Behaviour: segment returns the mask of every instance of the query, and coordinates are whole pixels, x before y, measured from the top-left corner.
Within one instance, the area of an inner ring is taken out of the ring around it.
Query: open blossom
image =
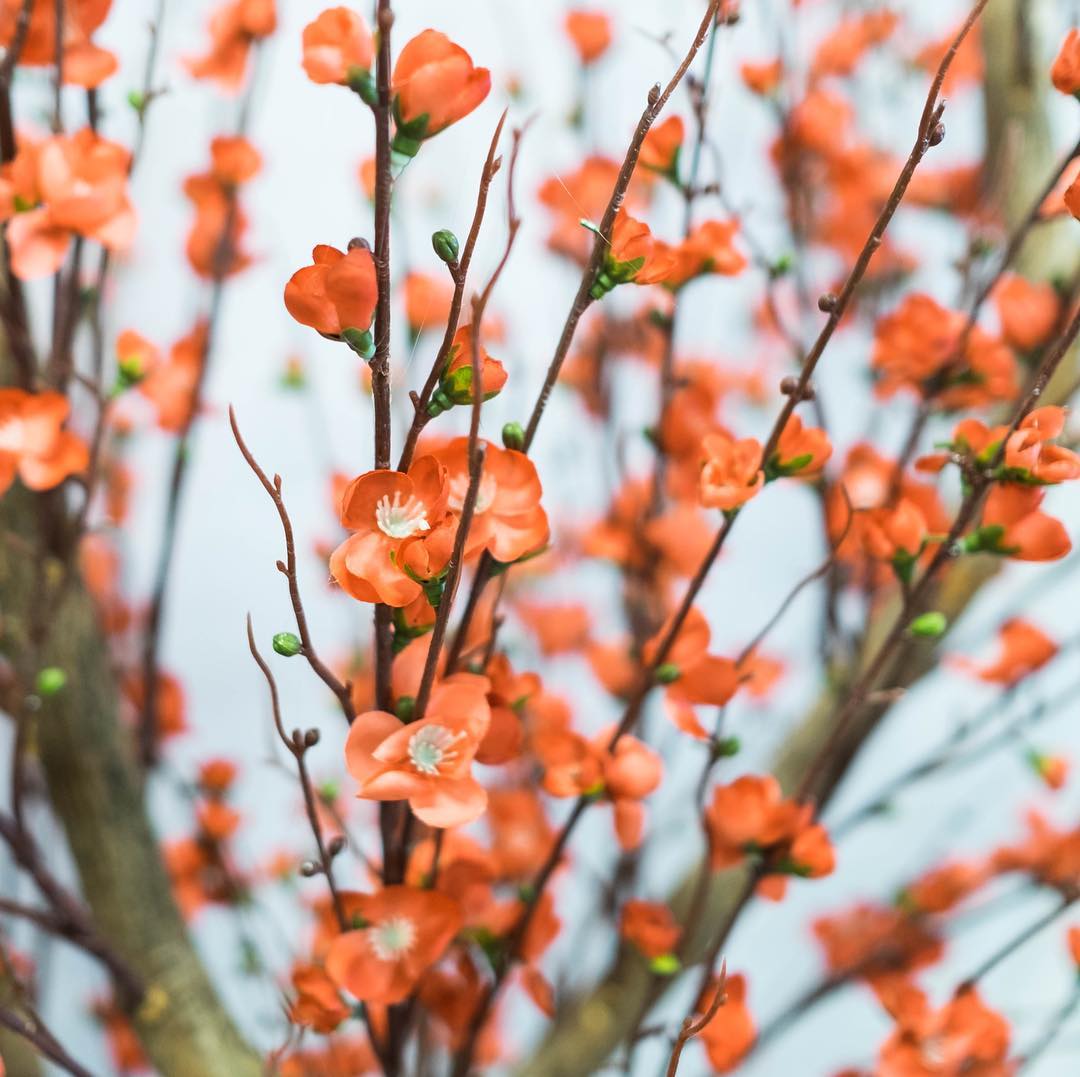
[[[242,271],[252,259],[242,248],[242,240],[248,228],[247,216],[238,202],[237,189],[259,173],[262,163],[261,156],[252,144],[242,137],[217,137],[211,141],[211,166],[207,171],[187,176],[182,189],[196,211],[187,237],[186,250],[189,262],[196,273],[205,278],[220,279]]]
[[[679,943],[682,931],[669,906],[663,903],[639,900],[627,900],[622,907],[620,921],[620,935],[635,945],[646,958],[654,958],[674,952]]]
[[[961,659],[954,661],[958,667],[969,670],[982,680],[1011,688],[1026,677],[1042,668],[1056,656],[1059,649],[1058,644],[1037,626],[1022,618],[1012,618],[1003,624],[998,632],[999,654],[994,661],[982,665]]]
[[[6,234],[11,250],[12,270],[23,280],[54,274],[62,265],[74,235],[94,240],[113,251],[127,250],[135,235],[135,215],[128,196],[129,152],[120,145],[99,137],[88,127],[72,135],[54,135],[38,143],[22,141],[16,159],[0,171],[0,217],[7,220]]]
[[[603,793],[613,806],[616,834],[621,847],[628,851],[638,848],[642,840],[645,818],[645,809],[642,801],[659,786],[663,771],[661,758],[633,735],[622,735],[612,748],[608,748],[616,728],[610,725],[591,740],[591,746],[600,761]]]
[[[1047,342],[1057,326],[1062,304],[1061,298],[1052,284],[1044,282],[1031,282],[1016,274],[1007,274],[992,293],[1001,325],[1001,333],[1008,344],[1022,352],[1031,352]]]
[[[389,1005],[406,998],[431,966],[440,958],[462,925],[462,912],[457,902],[440,892],[404,886],[387,886],[373,894],[355,895],[352,909],[364,926],[340,934],[332,942],[326,957],[326,969],[333,982],[360,1001]]]
[[[374,59],[374,42],[370,29],[360,15],[346,7],[335,7],[324,11],[304,28],[302,35],[303,68],[314,83],[348,85],[357,74],[369,71]]]
[[[206,358],[208,327],[202,320],[187,334],[172,346],[167,360],[162,361],[155,350],[151,353],[143,350],[148,343],[130,333],[122,334],[117,343],[118,358],[129,363],[134,355],[138,357],[137,361],[145,364],[138,386],[139,393],[149,400],[155,409],[160,429],[176,433],[184,430],[191,420],[197,402],[196,395]]]
[[[770,472],[786,476],[813,476],[820,472],[832,454],[832,445],[825,430],[804,427],[798,415],[792,414],[781,433],[774,456],[769,462]]]
[[[391,88],[395,118],[398,128],[394,146],[402,153],[415,154],[422,140],[433,137],[474,110],[489,94],[491,81],[488,69],[475,67],[468,53],[441,33],[429,28],[411,39],[401,51],[393,71]]]
[[[715,998],[715,992],[722,989],[726,999],[698,1035],[703,1044],[712,1069],[718,1073],[733,1072],[751,1048],[757,1036],[756,1026],[747,1004],[747,981],[741,973],[726,976],[723,984],[715,980],[699,1003],[699,1012],[703,1014],[708,1012]]]
[[[639,166],[661,174],[675,176],[677,172],[679,154],[685,137],[685,125],[681,117],[675,115],[652,127],[644,139],[638,159]]]
[[[610,17],[603,12],[578,9],[567,13],[564,22],[566,31],[583,64],[590,64],[599,59],[609,49],[612,39],[612,30]]]
[[[661,668],[671,672],[667,679],[666,692],[669,699],[682,703],[722,706],[732,698],[739,685],[738,668],[732,659],[708,654],[711,633],[707,622],[700,609],[694,606],[683,620]],[[643,655],[646,662],[653,662],[661,641],[666,638],[670,621],[644,646]]]
[[[490,723],[490,708],[486,697],[487,679],[470,674],[456,674],[441,681],[432,692],[424,719],[407,724],[388,712],[374,711],[359,715],[350,728],[346,746],[346,763],[351,775],[360,783],[359,798],[383,801],[407,800],[416,816],[429,826],[443,828],[463,825],[482,815],[487,803],[487,793],[471,774],[472,761]]]
[[[675,264],[673,255],[661,244],[656,241],[647,225],[631,216],[621,207],[616,215],[609,244],[605,248],[603,265],[592,287],[591,295],[598,300],[618,285],[631,282],[640,285],[654,284],[665,280]]]
[[[733,276],[743,271],[748,264],[746,258],[734,247],[734,238],[738,231],[738,221],[723,221],[714,219],[703,222],[695,227],[683,241],[673,248],[663,248],[673,260],[673,265],[662,280],[667,288],[676,290],[692,280],[706,274]]]
[[[762,448],[755,438],[737,440],[722,432],[708,435],[703,439],[701,450],[702,462],[699,484],[699,501],[705,507],[731,511],[741,506],[755,496],[763,486],[765,478],[761,460]]]
[[[94,44],[90,37],[107,18],[111,8],[111,0],[66,0],[62,7],[63,21],[61,33],[57,35],[56,20],[58,6],[54,3],[36,2],[31,5],[29,22],[18,58],[18,64],[32,67],[53,66],[56,61],[56,44],[59,35],[62,48],[62,70],[64,82],[94,89],[117,70],[118,62],[112,53]],[[12,45],[20,13],[24,5],[23,0],[1,0],[0,5],[0,43],[6,50]]]
[[[523,453],[487,443],[473,517],[466,544],[466,557],[486,549],[499,562],[510,563],[543,547],[549,538],[548,520],[541,503],[542,488],[535,466]],[[469,487],[468,437],[454,439],[432,454],[446,470],[449,508],[457,514],[461,511]]]
[[[209,21],[210,45],[202,56],[185,60],[188,71],[195,78],[213,81],[224,90],[234,92],[240,88],[247,73],[249,56],[254,43],[272,34],[277,25],[275,0],[227,0],[214,11]]]
[[[296,321],[313,328],[325,336],[339,338],[349,329],[365,334],[371,325],[377,300],[377,287],[372,253],[364,244],[351,244],[346,254],[329,245],[317,245],[312,252],[313,265],[297,270],[286,284],[284,296],[286,308]]]
[[[1067,34],[1051,69],[1051,79],[1056,89],[1065,94],[1074,95],[1080,93],[1080,29],[1073,27]]]
[[[411,334],[415,337],[425,330],[441,330],[448,319],[453,295],[453,286],[441,276],[437,277],[426,273],[412,271],[406,275],[402,283],[406,319]]]
[[[783,73],[782,61],[778,58],[774,60],[756,63],[746,62],[740,65],[740,76],[745,86],[753,92],[762,96],[770,94],[779,86]]]
[[[333,553],[330,560],[331,573],[342,588],[353,597],[363,602],[382,602],[395,607],[405,607],[422,593],[421,585],[403,570],[405,545],[428,540],[445,515],[449,493],[445,468],[429,454],[416,460],[407,474],[388,470],[374,470],[357,477],[347,487],[341,499],[341,522],[352,534]]]
[[[924,515],[915,503],[905,498],[900,498],[894,506],[871,509],[864,514],[861,537],[867,553],[876,560],[909,563],[914,561],[923,550],[928,530]]]
[[[1009,483],[994,484],[987,498],[978,535],[980,539],[979,548],[1024,561],[1042,561],[1057,560],[1067,555],[1072,547],[1067,532],[1060,521],[1041,511],[1040,507],[1045,495],[1040,488]]]
[[[34,490],[51,489],[87,467],[89,456],[86,444],[75,434],[62,428],[71,409],[67,398],[56,392],[29,393],[17,388],[2,388],[0,392],[0,494],[6,492],[17,476],[27,488]]]

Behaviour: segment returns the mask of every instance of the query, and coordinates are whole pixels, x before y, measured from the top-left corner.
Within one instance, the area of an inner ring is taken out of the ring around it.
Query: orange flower
[[[363,351],[365,343],[358,338],[368,335],[367,348],[371,345],[369,332],[377,300],[377,288],[373,258],[370,250],[363,243],[353,242],[346,253],[328,245],[318,245],[312,250],[313,265],[297,270],[286,285],[284,296],[286,307],[294,319],[328,337],[338,339],[347,338]]]
[[[484,813],[488,795],[471,774],[472,761],[490,723],[490,709],[486,697],[487,679],[470,674],[456,674],[441,681],[432,692],[425,718],[407,725],[390,713],[374,711],[359,715],[350,728],[346,744],[346,763],[351,775],[360,782],[359,798],[383,801],[408,800],[413,811],[426,825],[441,828],[463,825]]]
[[[612,32],[611,21],[608,15],[602,12],[577,9],[568,12],[564,21],[565,29],[583,64],[591,64],[600,58],[608,49],[612,40]]]
[[[1080,221],[1080,174],[1072,182],[1070,186],[1066,189],[1063,196],[1065,205],[1070,213]]]
[[[556,223],[547,243],[551,249],[584,263],[592,246],[592,236],[579,224],[582,218],[595,221],[602,217],[619,171],[619,163],[607,157],[596,155],[587,158],[576,172],[553,175],[542,184],[538,193],[539,201],[556,214]]]
[[[935,1075],[984,1074],[988,1077],[1006,1077],[1013,1069],[1006,1064],[1010,1035],[1008,1022],[984,1004],[974,988],[963,990],[938,1011],[932,1011],[921,992],[917,992],[903,1008],[898,1007],[893,1015],[897,1020],[896,1029],[881,1048],[875,1073],[880,1077],[929,1077]]]
[[[415,337],[425,330],[441,328],[448,320],[453,293],[453,287],[441,277],[414,271],[407,274],[402,283],[406,318],[411,334]]]
[[[437,891],[423,890],[405,886],[389,886],[373,894],[356,896],[356,914],[363,922],[362,928],[339,935],[331,944],[326,960],[326,970],[335,983],[361,1001],[389,1005],[406,998],[417,985],[423,975],[442,955],[462,925],[462,913],[456,901]]]
[[[706,435],[702,443],[702,463],[699,482],[699,501],[706,508],[717,508],[727,512],[738,508],[756,495],[764,484],[765,476],[762,467],[760,442],[753,438],[737,440],[724,433]]]
[[[747,986],[745,978],[742,974],[728,975],[723,983],[714,982],[699,1002],[698,1010],[702,1014],[707,1013],[715,998],[715,991],[722,989],[725,994],[725,999],[712,1018],[699,1034],[712,1069],[719,1074],[734,1071],[752,1046],[757,1034],[756,1027],[746,1002]]]
[[[510,880],[532,877],[548,857],[554,838],[553,831],[536,788],[530,786],[520,788],[494,789],[489,792],[489,809],[485,818],[491,833],[491,849],[501,877]]]
[[[205,55],[185,60],[189,73],[197,79],[205,79],[216,82],[223,90],[234,92],[240,88],[247,72],[248,60],[253,43],[272,34],[277,24],[274,0],[230,0],[217,9],[210,19],[209,26],[211,42]]]
[[[630,851],[640,846],[646,811],[641,801],[655,790],[661,782],[663,769],[660,757],[632,735],[622,735],[612,749],[608,748],[616,728],[611,726],[604,729],[592,739],[590,746],[601,763],[604,796],[613,804],[617,838],[623,850]]]
[[[135,215],[126,190],[131,154],[120,145],[99,137],[88,127],[72,135],[55,135],[37,144],[23,144],[8,173],[8,194],[0,203],[8,220],[6,232],[11,251],[13,273],[25,280],[55,273],[62,266],[73,233],[96,241],[112,251],[124,251],[134,239]]]
[[[309,78],[317,84],[349,85],[369,71],[374,58],[374,44],[371,32],[364,20],[352,10],[344,7],[336,7],[324,11],[313,21],[305,26],[302,35],[303,56],[302,64]]]
[[[571,603],[561,604],[540,604],[519,602],[516,608],[519,616],[536,636],[541,650],[545,656],[574,652],[582,649],[587,644],[590,627],[590,619],[588,611],[583,605]]]
[[[428,408],[429,415],[435,416],[455,405],[472,404],[474,399],[473,384],[473,330],[471,325],[464,325],[456,331],[449,353],[449,359],[437,389]],[[501,362],[490,357],[481,342],[477,348],[476,360],[479,366],[483,400],[490,399],[499,393],[505,385],[508,376]]]
[[[927,536],[927,526],[925,518],[916,504],[905,498],[901,498],[894,507],[871,509],[864,514],[862,524],[862,540],[868,555],[879,560],[893,562],[899,570],[910,571],[910,567],[922,551]]]
[[[757,63],[745,62],[740,67],[740,74],[744,84],[753,92],[763,96],[772,93],[779,85],[783,72],[782,60],[778,58],[772,61]]]
[[[112,53],[95,45],[90,37],[105,20],[111,8],[111,0],[65,0],[61,35],[63,82],[94,89],[117,70],[118,62]],[[57,36],[56,21],[57,4],[38,2],[31,5],[29,22],[18,60],[19,65],[40,67],[55,65]],[[24,5],[23,0],[1,0],[0,5],[0,44],[7,50],[13,42],[20,13]]]
[[[659,671],[665,681],[667,698],[678,703],[693,703],[723,706],[733,697],[739,685],[739,673],[733,660],[707,654],[711,633],[705,617],[697,607],[693,607],[683,621]],[[644,646],[643,657],[646,662],[654,661],[660,642],[667,635],[670,621]]]
[[[604,262],[590,293],[595,301],[600,299],[618,285],[631,282],[640,285],[657,283],[666,279],[675,264],[673,255],[655,241],[647,225],[631,217],[624,208],[620,208],[615,218],[610,242],[605,249]]]
[[[407,475],[386,469],[368,472],[351,481],[340,500],[341,523],[353,533],[330,556],[330,570],[338,584],[353,597],[364,602],[382,602],[395,607],[406,607],[422,593],[421,584],[404,572],[403,547],[411,540],[421,542],[443,522],[448,496],[445,468],[430,455],[415,460]]]
[[[675,290],[703,274],[736,275],[746,268],[746,258],[732,245],[739,226],[736,221],[709,220],[701,223],[675,248],[670,253],[675,263],[662,280],[666,287]]]
[[[1067,938],[1067,943],[1070,955],[1075,965],[1080,966],[1080,926],[1073,926],[1068,929]]]
[[[498,562],[510,563],[542,548],[548,542],[549,530],[547,516],[541,504],[542,488],[535,466],[523,453],[487,443],[472,523],[466,545],[466,555],[470,556],[486,548]],[[432,454],[446,470],[449,508],[456,513],[461,511],[469,487],[468,437],[453,439]]]
[[[1050,662],[1059,652],[1058,644],[1034,624],[1021,618],[1012,618],[1004,623],[998,631],[999,655],[995,661],[981,666],[964,659],[957,660],[956,665],[976,675],[981,680],[1011,688]]]
[[[804,428],[801,420],[797,414],[792,414],[779,438],[776,452],[769,464],[769,471],[784,476],[811,476],[820,472],[832,454],[832,447],[827,434],[823,430],[815,428]]]
[[[670,908],[664,903],[639,900],[627,900],[621,910],[620,934],[634,945],[646,957],[651,959],[674,952],[679,943],[682,931]]]
[[[154,404],[157,414],[157,421],[161,429],[174,433],[182,431],[190,421],[197,402],[196,393],[206,357],[208,325],[200,321],[191,332],[174,344],[170,351],[168,361],[151,366],[148,373],[138,381],[138,391]],[[131,337],[122,337],[117,343],[118,354],[122,341],[128,348],[136,343]]]
[[[1070,763],[1067,757],[1060,755],[1047,755],[1041,752],[1033,750],[1029,754],[1029,761],[1036,773],[1048,788],[1054,791],[1062,789],[1067,782],[1070,770]]]
[[[70,409],[69,401],[61,394],[49,391],[33,394],[14,388],[2,388],[0,392],[0,495],[7,491],[17,475],[28,489],[44,490],[56,487],[71,475],[82,471],[88,466],[89,456],[85,443],[75,434],[62,428]]]
[[[1011,346],[1022,352],[1032,352],[1047,341],[1057,326],[1062,301],[1055,288],[1050,283],[1032,283],[1015,274],[1006,274],[994,292],[994,299],[1000,320],[1002,335]]]
[[[1063,558],[1071,549],[1071,542],[1060,521],[1040,511],[1039,507],[1045,495],[1041,489],[1009,483],[999,483],[992,488],[985,505],[981,528],[971,538],[976,540],[972,548],[985,550],[1024,561],[1048,561]]]
[[[827,75],[846,76],[852,74],[858,62],[869,48],[886,40],[897,24],[899,18],[891,11],[876,11],[845,19],[822,41],[815,53],[811,69],[811,78],[816,79]]]
[[[342,999],[334,982],[323,968],[317,965],[298,964],[292,969],[291,980],[297,995],[289,1007],[289,1019],[293,1022],[322,1034],[331,1032],[351,1016],[351,1007]]]
[[[1067,34],[1051,69],[1051,79],[1056,89],[1065,94],[1074,95],[1080,93],[1080,29],[1073,27]]]
[[[199,766],[199,785],[202,791],[210,795],[221,796],[227,792],[235,780],[237,773],[237,765],[230,760],[222,758],[218,758],[205,761]]]
[[[474,110],[488,95],[490,88],[490,72],[485,68],[476,68],[467,52],[439,32],[428,29],[411,39],[400,53],[392,74],[393,107],[397,127],[393,148],[410,157],[417,153],[421,142],[436,135]]]
[[[165,671],[158,671],[154,686],[154,712],[156,735],[162,739],[178,735],[187,731],[186,716],[186,698],[182,684],[175,676]],[[131,710],[140,715],[145,704],[145,687],[141,675],[131,674],[123,679],[122,688]]]
[[[677,179],[678,159],[685,135],[685,124],[680,116],[671,116],[662,123],[651,128],[643,142],[638,160],[639,165],[663,175],[667,175]]]
[[[966,333],[966,344],[961,354],[960,345],[966,330],[967,316],[943,308],[927,295],[916,293],[906,297],[897,309],[879,320],[876,326],[872,365],[879,377],[877,392],[887,398],[903,388],[910,388],[924,395],[933,388],[940,403],[949,408],[973,407],[1011,397],[1016,387],[1016,362],[1010,350],[977,327]]]

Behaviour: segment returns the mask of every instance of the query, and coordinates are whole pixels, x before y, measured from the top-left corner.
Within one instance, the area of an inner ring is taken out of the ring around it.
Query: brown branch
[[[579,321],[592,302],[591,289],[602,266],[615,218],[622,203],[635,169],[642,145],[650,129],[685,74],[715,23],[719,0],[711,0],[693,41],[683,60],[662,92],[658,83],[650,90],[646,107],[642,113],[624,158],[608,203],[596,232],[592,250],[525,432],[524,451],[528,452],[536,435],[537,429],[571,346]]]
[[[283,499],[281,477],[275,474],[273,482],[258,463],[241,435],[234,407],[229,407],[230,423],[234,438],[243,457],[270,497],[279,515],[286,546],[286,560],[277,562],[278,569],[286,577],[296,624],[302,647],[301,652],[313,671],[336,696],[346,719],[350,724],[356,717],[349,683],[343,683],[318,656],[313,643],[299,588],[295,542],[291,519]]]
[[[675,1077],[683,1051],[689,1040],[704,1030],[726,1002],[726,962],[721,968],[715,995],[709,1007],[699,1020],[695,1020],[689,1015],[684,1020],[667,1066],[666,1077]]]

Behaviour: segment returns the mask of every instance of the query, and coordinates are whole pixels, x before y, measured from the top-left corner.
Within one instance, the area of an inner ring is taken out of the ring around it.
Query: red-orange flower
[[[485,68],[476,68],[467,52],[441,33],[428,29],[410,40],[399,55],[392,77],[393,108],[398,128],[394,143],[399,152],[415,154],[421,141],[436,135],[474,110],[486,97],[490,89],[490,72]]]
[[[1072,547],[1067,532],[1060,521],[1040,511],[1039,507],[1045,495],[1040,488],[1008,483],[998,483],[992,489],[986,501],[979,535],[987,538],[978,546],[1023,561],[1042,561],[1057,560],[1068,554]]]
[[[94,89],[117,70],[118,62],[112,53],[95,45],[90,37],[105,20],[111,8],[111,0],[65,0],[64,6],[40,1],[30,5],[30,16],[18,59],[20,65],[37,67],[55,65],[56,43],[59,35],[62,51],[62,74],[64,82]],[[21,12],[25,5],[23,0],[3,0],[0,4],[0,44],[7,50],[12,45]],[[63,23],[60,35],[56,34],[56,16],[58,10],[62,12]]]
[[[185,60],[189,73],[195,78],[211,80],[227,91],[237,91],[244,81],[252,44],[274,33],[277,24],[274,0],[230,0],[216,10],[209,21],[210,43],[208,50],[202,56]]]
[[[613,748],[608,748],[616,728],[610,725],[590,741],[592,750],[600,761],[604,796],[613,804],[616,834],[621,847],[627,851],[635,849],[641,844],[646,811],[641,801],[658,787],[662,777],[662,763],[658,755],[632,735],[622,735]]]
[[[649,959],[672,953],[678,945],[682,931],[669,906],[663,903],[640,900],[627,900],[622,907],[619,932]]]
[[[302,35],[303,56],[302,64],[309,78],[315,83],[348,85],[352,79],[370,69],[374,58],[374,44],[372,34],[366,23],[356,12],[344,7],[336,7],[322,11],[315,20],[305,26]]]
[[[24,141],[15,160],[6,168],[4,197],[0,198],[0,214],[8,220],[6,232],[10,246],[13,272],[25,280],[55,273],[63,263],[73,234],[91,239],[116,252],[131,245],[135,230],[135,215],[126,190],[131,154],[120,145],[101,138],[87,127],[72,135],[56,135],[36,144]]]
[[[620,208],[615,218],[610,243],[605,247],[604,263],[591,290],[592,297],[598,300],[618,285],[630,282],[640,285],[646,285],[664,281],[672,270],[675,262],[673,254],[663,245],[657,242],[646,224],[631,217],[624,208]]]
[[[749,1051],[757,1035],[755,1023],[747,1005],[747,984],[743,974],[727,975],[722,985],[719,981],[713,983],[699,1003],[699,1013],[707,1013],[715,998],[715,991],[723,989],[726,998],[709,1022],[699,1033],[712,1069],[719,1073],[727,1073],[734,1070]]]
[[[663,122],[651,128],[642,145],[638,160],[640,166],[664,175],[676,176],[679,153],[685,136],[685,124],[680,116],[672,116]]]
[[[1054,87],[1063,93],[1073,95],[1080,93],[1080,29],[1073,27],[1067,34],[1051,69],[1051,77]]]
[[[998,632],[999,656],[991,663],[980,665],[964,660],[957,660],[958,666],[969,670],[982,680],[1008,687],[1012,687],[1050,662],[1058,654],[1058,644],[1033,623],[1021,618],[1012,618],[1003,624]]]
[[[756,495],[763,486],[765,477],[761,459],[762,447],[755,438],[736,440],[725,432],[707,435],[702,442],[702,462],[699,484],[699,501],[706,508],[721,508],[725,512],[738,508]]]
[[[611,19],[604,12],[580,10],[568,11],[564,21],[566,31],[583,64],[593,63],[606,52],[612,41]]]
[[[85,443],[75,434],[62,428],[71,409],[68,400],[61,394],[49,391],[33,394],[14,388],[2,388],[0,392],[0,494],[6,492],[17,475],[26,487],[33,490],[51,489],[87,467],[89,456]]]
[[[196,392],[206,358],[208,327],[205,322],[199,322],[192,331],[176,342],[170,350],[168,360],[151,365],[147,373],[138,381],[138,391],[150,401],[156,410],[158,424],[164,431],[181,432],[190,421],[197,402]],[[118,357],[124,360],[132,353],[128,351],[121,353],[120,348],[138,347],[136,354],[142,356],[146,342],[138,346],[132,335],[124,334],[117,342]]]
[[[1052,284],[1030,282],[1015,274],[1007,274],[994,291],[994,300],[1000,320],[1002,335],[1011,346],[1022,352],[1032,352],[1047,341],[1056,328],[1061,308],[1061,299]]]
[[[774,60],[758,63],[745,62],[740,67],[740,75],[744,83],[752,92],[762,95],[770,94],[778,87],[783,73],[782,61],[778,58]]]
[[[407,274],[402,283],[406,320],[413,336],[417,336],[426,329],[441,329],[449,316],[453,292],[453,286],[441,277],[414,271]]]
[[[347,254],[329,245],[318,245],[312,250],[313,265],[297,270],[286,285],[284,295],[285,305],[292,317],[328,337],[340,338],[349,330],[366,333],[371,325],[377,300],[377,288],[374,263],[371,252],[365,244],[350,244]]]
[[[781,433],[775,454],[769,464],[771,471],[784,476],[812,476],[820,472],[832,454],[832,445],[825,431],[817,428],[806,428],[797,414],[792,414]]]
[[[705,274],[732,276],[739,274],[747,265],[746,258],[734,247],[734,238],[738,231],[738,222],[714,219],[703,222],[695,227],[679,245],[673,248],[662,248],[675,262],[662,279],[666,287],[676,290],[692,280]]]
[[[439,959],[462,925],[462,913],[458,903],[443,893],[404,886],[389,886],[373,894],[356,895],[355,914],[364,922],[361,928],[338,935],[332,942],[326,958],[326,969],[333,981],[356,998],[369,1003],[392,1004],[407,997],[427,970]]]
[[[447,364],[428,409],[429,415],[436,415],[454,405],[472,404],[474,399],[474,357],[473,353],[474,341],[472,324],[460,327],[455,334],[450,350]],[[475,360],[479,369],[482,397],[485,401],[498,394],[506,384],[508,375],[501,362],[491,357],[481,342],[477,341]]]
[[[421,585],[406,572],[402,549],[410,540],[423,542],[444,519],[448,494],[445,468],[430,455],[416,459],[407,474],[388,470],[375,470],[359,476],[348,485],[341,499],[341,523],[353,533],[331,554],[330,569],[335,579],[352,597],[365,602],[381,602],[397,607],[406,606],[422,593]]]
[[[535,466],[523,453],[487,443],[473,518],[466,545],[467,556],[486,548],[497,561],[510,563],[543,547],[549,538],[548,520],[541,503],[542,488]],[[469,487],[468,438],[462,437],[453,440],[432,454],[446,469],[449,508],[456,513],[461,511]]]
[[[358,716],[350,728],[346,746],[346,763],[352,776],[360,782],[358,797],[380,801],[407,800],[417,817],[430,826],[441,828],[463,825],[482,815],[487,803],[487,793],[471,774],[471,764],[490,723],[490,709],[486,697],[487,679],[470,674],[456,674],[441,681],[432,692],[424,719],[407,724],[387,712],[373,711]]]
[[[324,1034],[333,1031],[351,1015],[351,1008],[341,997],[337,987],[323,967],[311,964],[298,964],[292,969],[291,979],[296,995],[289,1008],[290,1021]]]

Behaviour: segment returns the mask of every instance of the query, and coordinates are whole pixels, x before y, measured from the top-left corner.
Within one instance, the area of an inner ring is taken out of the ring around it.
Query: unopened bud
[[[664,663],[657,668],[655,674],[656,680],[661,684],[667,685],[673,683],[678,680],[681,675],[681,671],[678,666],[672,663]]]
[[[291,632],[281,632],[274,635],[272,641],[273,650],[280,655],[287,657],[292,657],[298,655],[302,649],[302,643],[298,636]]]
[[[910,634],[917,637],[928,638],[937,638],[944,634],[948,626],[946,615],[939,611],[929,611],[912,620],[908,627]]]
[[[667,977],[674,975],[681,970],[682,965],[678,957],[672,953],[667,953],[656,956],[649,962],[649,968],[655,975]]]
[[[431,238],[432,246],[437,256],[445,263],[453,263],[457,261],[460,248],[457,236],[450,229],[442,229],[434,232]]]
[[[312,747],[318,744],[320,739],[320,731],[316,728],[309,728],[304,735],[304,743],[305,747]]]
[[[36,680],[36,691],[39,696],[45,698],[53,696],[60,692],[65,686],[67,679],[66,673],[60,667],[50,666],[42,669],[38,672]]]
[[[321,872],[321,867],[310,859],[302,862],[299,869],[299,873],[305,878],[309,878],[313,877]]]
[[[826,293],[819,297],[818,302],[818,306],[819,310],[825,313],[831,313],[836,310],[838,303],[838,297],[833,293]]]
[[[524,449],[525,431],[519,422],[507,422],[502,429],[502,441],[505,448],[520,451]]]
[[[369,330],[360,330],[356,328],[345,328],[341,334],[342,338],[358,356],[366,361],[371,359],[374,354],[374,346],[372,334]]]
[[[328,850],[330,856],[335,857],[341,853],[345,848],[347,843],[346,838],[342,835],[337,835],[329,841]]]
[[[938,122],[931,132],[928,140],[929,146],[934,147],[940,145],[944,138],[946,133],[946,129],[944,123]]]

